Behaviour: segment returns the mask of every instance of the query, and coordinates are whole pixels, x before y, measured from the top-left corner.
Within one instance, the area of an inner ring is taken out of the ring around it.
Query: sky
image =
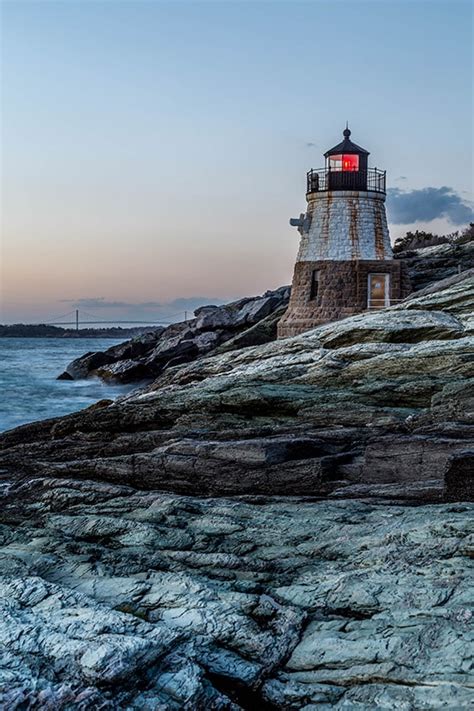
[[[348,119],[354,141],[371,152],[369,165],[387,170],[388,193],[387,210],[392,239],[416,228],[444,233],[465,227],[471,214],[473,117],[472,6],[470,0],[361,0],[168,2],[100,0],[10,1],[1,3],[2,74],[0,323],[49,320],[78,306],[101,318],[141,318],[181,312],[202,303],[219,303],[291,283],[299,235],[287,220],[305,210],[305,171],[325,165],[322,154],[342,139],[341,133]]]

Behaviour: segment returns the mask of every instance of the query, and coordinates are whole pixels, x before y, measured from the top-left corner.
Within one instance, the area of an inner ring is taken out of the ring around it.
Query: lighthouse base
[[[407,296],[411,291],[410,281],[405,264],[400,260],[362,260],[334,261],[325,260],[296,262],[289,305],[278,325],[278,339],[300,334],[322,324],[342,319],[357,313],[383,308],[396,303]]]

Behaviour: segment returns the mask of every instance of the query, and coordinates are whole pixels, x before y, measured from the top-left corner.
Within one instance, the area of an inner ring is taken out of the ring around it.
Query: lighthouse
[[[393,259],[385,208],[386,186],[386,171],[368,167],[369,152],[351,140],[351,132],[346,124],[342,141],[325,153],[325,167],[307,172],[306,194],[307,210],[297,218],[292,218],[289,224],[297,228],[300,236],[300,244],[295,266],[289,307],[278,324],[278,338],[293,336],[330,321],[334,321],[363,311],[384,308],[404,298],[410,291],[410,284],[404,262]]]

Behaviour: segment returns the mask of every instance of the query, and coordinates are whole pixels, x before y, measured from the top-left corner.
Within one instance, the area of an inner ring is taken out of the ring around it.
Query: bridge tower
[[[351,132],[347,126],[343,133],[343,141],[325,153],[325,168],[308,171],[306,191],[307,210],[297,218],[292,218],[289,223],[297,228],[301,239],[295,266],[289,307],[278,324],[278,337],[293,336],[323,323],[340,319],[365,310],[383,308],[401,299],[410,292],[410,284],[403,261],[393,259],[385,209],[386,171],[368,167],[369,152],[350,140]]]

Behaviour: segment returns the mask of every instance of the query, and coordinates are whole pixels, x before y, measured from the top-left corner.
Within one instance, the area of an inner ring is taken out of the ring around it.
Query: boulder
[[[71,362],[67,367],[65,373],[61,374],[60,379],[66,379],[68,375],[70,379],[80,379],[85,378],[102,366],[107,365],[114,362],[114,356],[106,352],[89,352]]]
[[[434,283],[422,290],[412,293],[405,302],[394,307],[400,309],[418,309],[442,311],[455,314],[465,323],[466,317],[472,316],[474,309],[474,295],[472,287],[474,280],[474,269],[468,270]]]
[[[215,305],[206,305],[196,309],[194,312],[194,316],[197,317],[201,315],[202,314],[209,313],[218,309],[219,309],[219,306]]]
[[[149,381],[150,375],[146,360],[142,359],[124,359],[95,369],[93,374],[106,382],[109,382],[126,384],[134,382]]]
[[[284,305],[274,311],[260,321],[234,336],[225,342],[216,349],[216,353],[224,353],[230,351],[271,342],[277,338],[277,324],[288,306]]]
[[[224,329],[231,328],[234,324],[235,320],[235,316],[231,309],[226,309],[222,307],[221,308],[201,311],[196,318],[195,327],[197,331],[208,331],[216,329]]]
[[[395,259],[403,259],[407,266],[412,286],[415,291],[421,290],[435,283],[470,269],[474,268],[474,240],[472,239],[463,244],[455,243],[448,243],[394,254]]]
[[[57,378],[57,380],[65,380],[70,381],[74,380],[73,376],[71,375],[66,371],[62,372]]]
[[[399,310],[386,309],[376,312],[366,313],[321,327],[311,333],[317,332],[321,344],[326,348],[342,347],[358,343],[371,342],[406,343],[414,343],[431,340],[448,340],[462,336],[464,331],[462,323],[453,316],[441,311],[436,311],[397,309]]]
[[[281,305],[281,300],[276,296],[268,296],[260,299],[256,299],[246,304],[239,310],[238,317],[236,321],[236,325],[247,324],[254,324],[262,320],[274,311],[277,307]]]

